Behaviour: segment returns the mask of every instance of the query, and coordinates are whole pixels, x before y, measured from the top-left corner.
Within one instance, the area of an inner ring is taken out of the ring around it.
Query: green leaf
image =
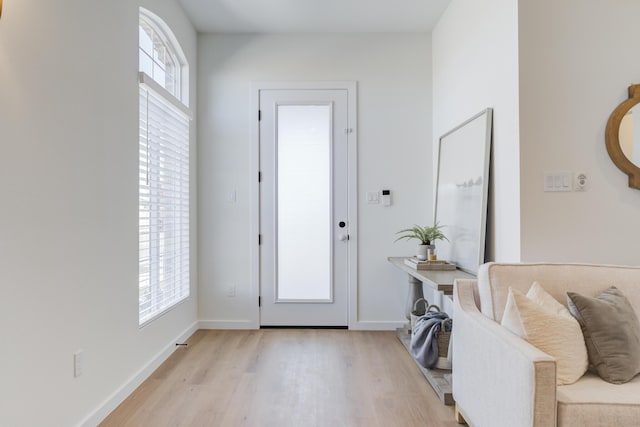
[[[449,240],[440,229],[446,226],[440,226],[437,221],[433,226],[430,227],[414,224],[414,227],[400,230],[396,233],[401,235],[394,241],[396,242],[403,239],[414,239],[418,240],[423,244],[430,244],[438,240]]]

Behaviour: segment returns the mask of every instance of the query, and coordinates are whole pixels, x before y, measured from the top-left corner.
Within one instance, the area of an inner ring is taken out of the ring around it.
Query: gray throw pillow
[[[588,351],[589,361],[601,378],[610,383],[619,384],[627,382],[640,372],[640,323],[637,316],[627,298],[616,287],[611,287],[595,298],[589,297],[573,292],[567,292],[569,310],[580,324]]]

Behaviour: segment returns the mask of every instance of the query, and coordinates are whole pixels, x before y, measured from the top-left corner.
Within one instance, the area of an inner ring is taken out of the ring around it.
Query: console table
[[[460,270],[447,271],[443,270],[417,270],[405,264],[406,257],[388,257],[388,261],[393,265],[408,274],[409,291],[406,306],[406,317],[410,320],[410,314],[413,309],[414,301],[424,297],[423,286],[427,286],[436,291],[449,296],[453,294],[453,284],[456,279],[475,279],[475,276]],[[426,369],[416,362],[421,371],[444,405],[454,405],[451,384],[451,371],[440,369]],[[411,335],[410,328],[398,328],[396,332],[399,339],[408,352]]]
[[[407,319],[410,319],[410,314],[413,308],[415,301],[424,297],[423,286],[427,286],[446,295],[453,295],[453,284],[456,279],[475,279],[475,276],[460,270],[447,271],[443,270],[417,270],[405,264],[404,261],[407,257],[388,257],[388,261],[393,265],[408,274],[409,292],[407,300],[405,312]]]

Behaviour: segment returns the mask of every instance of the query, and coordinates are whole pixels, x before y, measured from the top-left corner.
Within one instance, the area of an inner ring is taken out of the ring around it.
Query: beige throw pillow
[[[625,296],[616,287],[611,287],[595,298],[589,297],[572,292],[567,292],[570,310],[580,323],[588,349],[589,360],[601,378],[610,383],[618,384],[627,382],[640,372],[640,323],[633,308]]]
[[[556,381],[557,385],[573,384],[586,372],[588,365],[587,351],[580,326],[567,309],[544,290],[538,283],[536,281],[526,295],[510,287],[502,322],[502,326],[525,339],[537,348],[556,359]]]

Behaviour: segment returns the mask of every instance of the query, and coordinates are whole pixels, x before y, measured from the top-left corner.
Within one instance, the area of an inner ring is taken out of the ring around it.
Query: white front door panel
[[[347,90],[260,90],[259,97],[261,115],[260,128],[260,166],[262,177],[260,188],[260,227],[262,239],[260,255],[261,326],[346,326],[348,322],[347,309],[348,282],[347,165]]]

